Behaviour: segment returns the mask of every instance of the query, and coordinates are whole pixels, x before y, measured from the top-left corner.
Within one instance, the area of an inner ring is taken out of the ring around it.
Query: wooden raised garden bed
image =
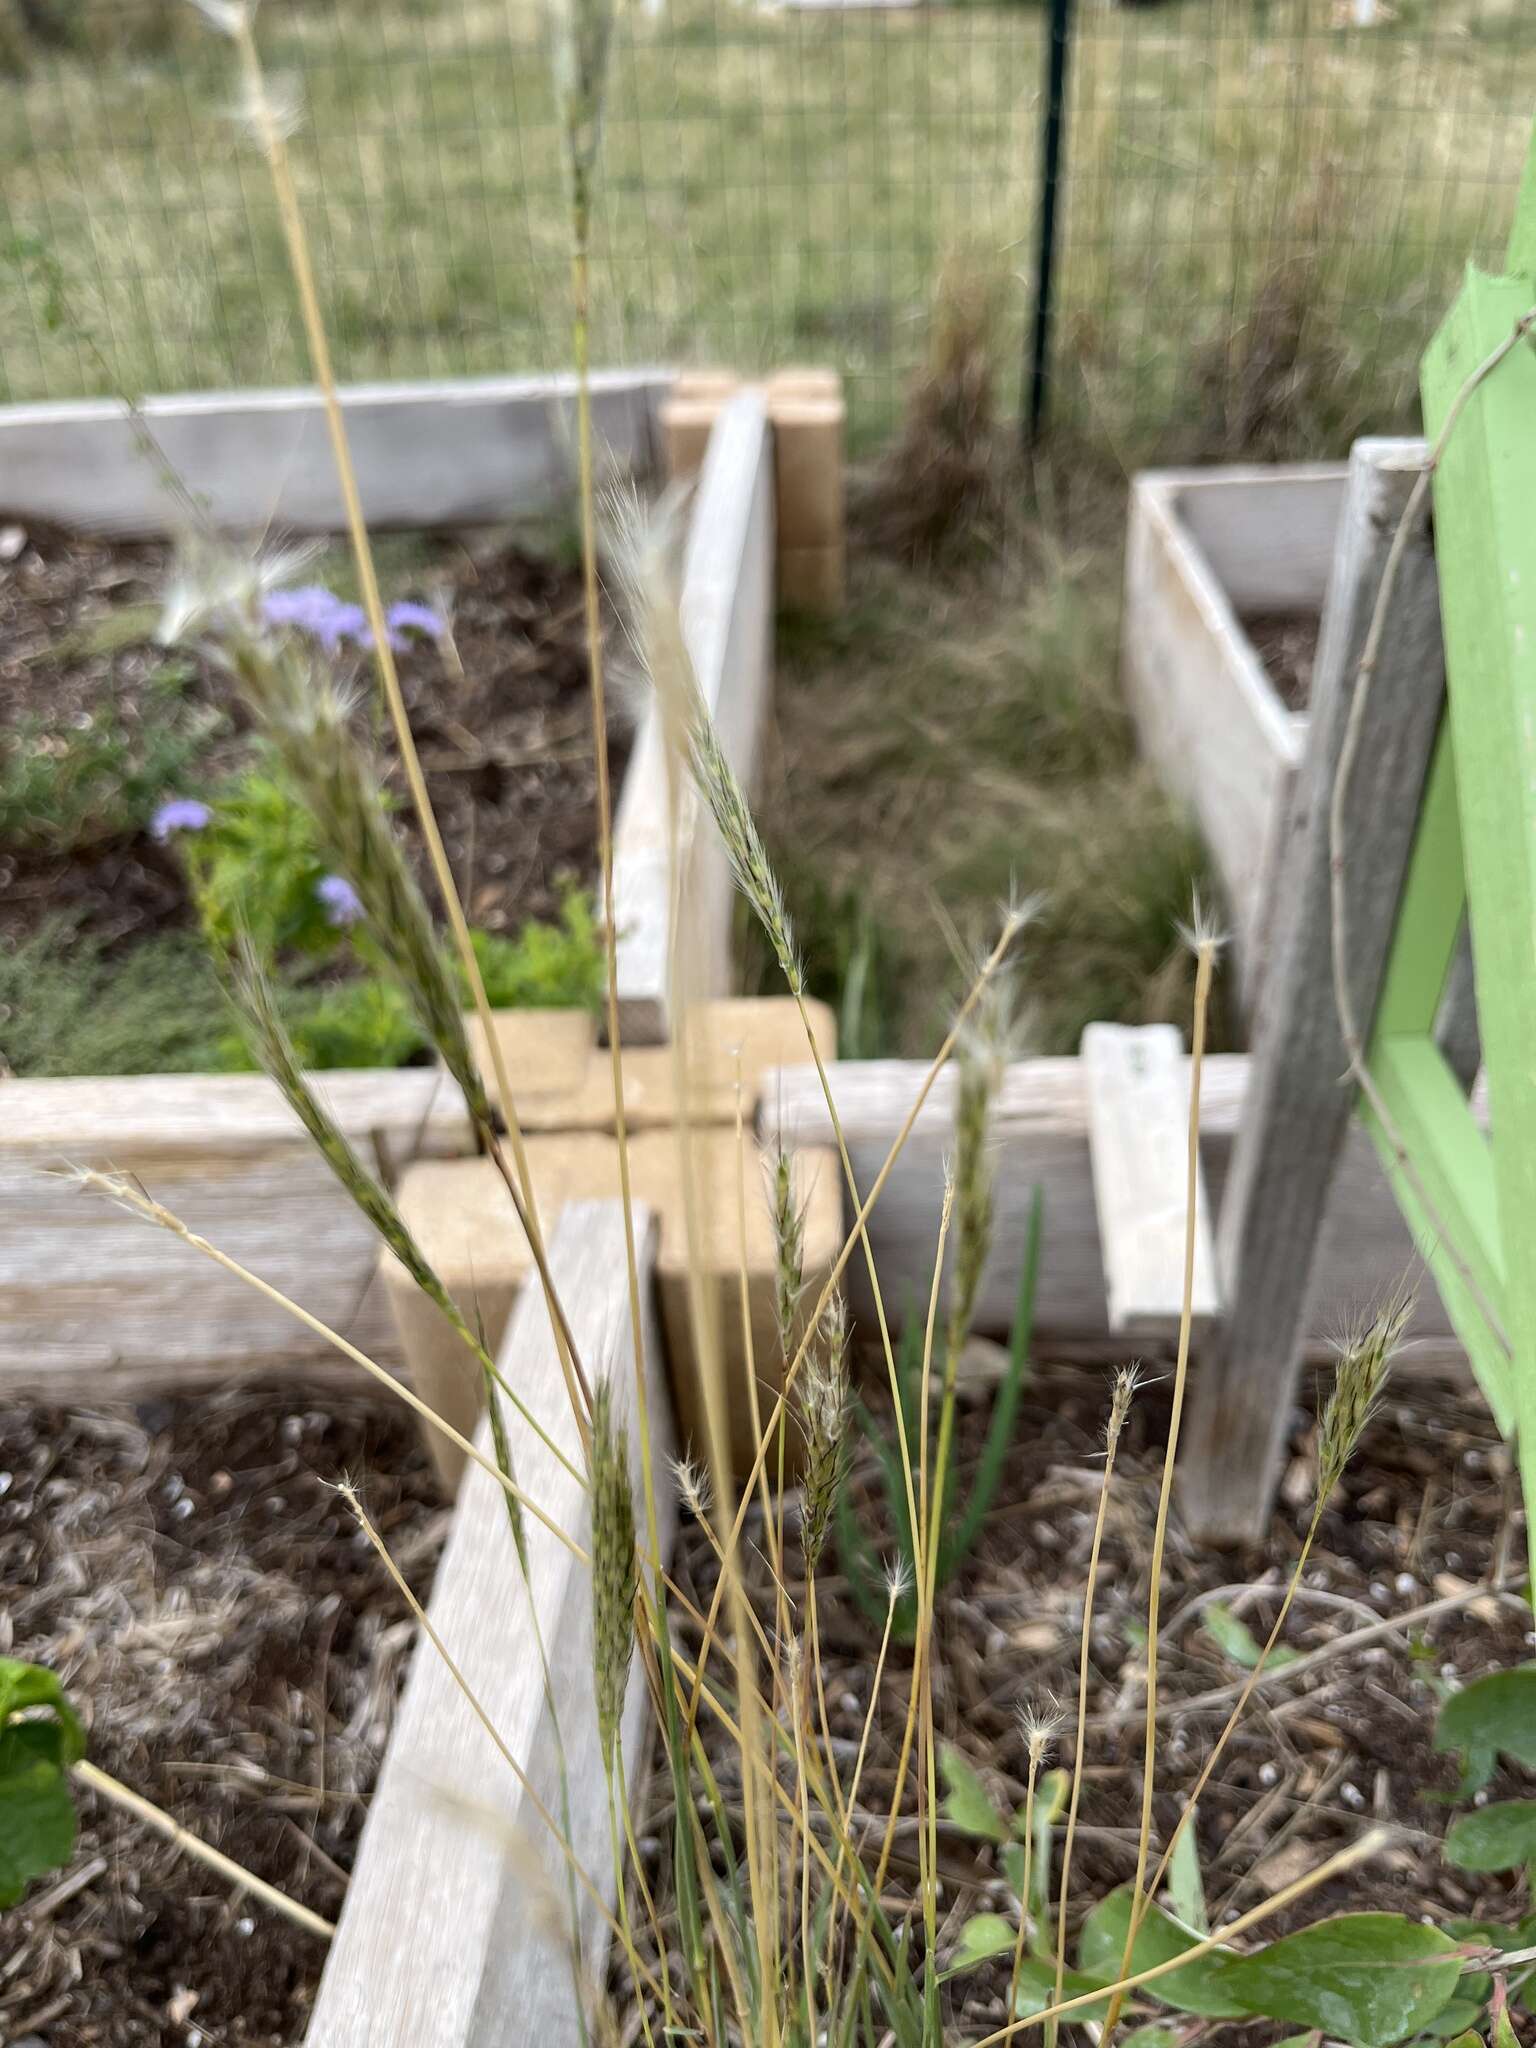
[[[1143,473],[1133,482],[1127,547],[1122,675],[1142,747],[1172,792],[1187,806],[1207,842],[1233,920],[1242,995],[1250,1014],[1258,999],[1264,971],[1266,926],[1283,863],[1297,777],[1306,749],[1311,674],[1346,494],[1349,466],[1343,463],[1265,467],[1235,466]],[[1361,442],[1380,459],[1417,467],[1424,451],[1420,442]]]

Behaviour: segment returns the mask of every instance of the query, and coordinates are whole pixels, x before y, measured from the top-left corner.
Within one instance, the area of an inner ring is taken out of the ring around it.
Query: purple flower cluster
[[[262,600],[263,615],[270,626],[291,628],[314,637],[328,654],[335,654],[345,643],[366,650],[374,644],[363,607],[342,599],[322,586],[305,586],[300,588],[269,591]],[[393,652],[407,649],[411,633],[438,640],[446,630],[443,618],[430,607],[409,599],[395,602],[386,613],[387,640]]]
[[[349,928],[363,916],[364,906],[355,888],[345,877],[334,873],[323,876],[316,885],[315,894],[324,909],[327,923],[338,929]]]
[[[204,829],[210,821],[212,815],[208,805],[196,798],[170,798],[157,807],[150,820],[150,833],[157,842],[164,844],[176,833],[186,831],[196,832]]]

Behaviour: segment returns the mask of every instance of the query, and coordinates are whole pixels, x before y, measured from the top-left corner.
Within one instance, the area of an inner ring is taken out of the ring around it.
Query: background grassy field
[[[1337,27],[1335,0],[1189,0],[1147,10],[1083,3],[1073,61],[1067,228],[1062,273],[1062,405],[1100,448],[1127,462],[1179,435],[1230,445],[1339,448],[1363,419],[1391,426],[1410,402],[1413,360],[1465,254],[1499,249],[1536,94],[1536,12],[1521,0],[1403,0],[1371,31]],[[764,13],[723,0],[675,0],[655,19],[625,10],[614,64],[599,233],[599,360],[833,361],[848,375],[859,438],[882,435],[922,345],[923,308],[941,258],[962,243],[1005,284],[1005,351],[1014,361],[1031,298],[1043,21],[1038,5],[945,7],[893,13]],[[0,306],[0,398],[289,381],[303,374],[269,192],[232,115],[228,50],[181,1],[0,0],[0,60],[14,75],[0,95],[0,240],[17,260]],[[268,0],[260,18],[268,62],[303,95],[297,148],[342,367],[351,377],[547,368],[567,359],[562,191],[541,16],[536,0]],[[28,21],[60,24],[41,42]]]

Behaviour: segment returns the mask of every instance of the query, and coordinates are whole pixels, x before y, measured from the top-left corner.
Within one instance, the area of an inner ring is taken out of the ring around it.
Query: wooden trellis
[[[1199,1530],[1217,1536],[1256,1536],[1267,1522],[1318,1256],[1327,1194],[1354,1101],[1334,985],[1334,897],[1342,894],[1349,1002],[1368,1045],[1362,1119],[1501,1429],[1517,1441],[1526,1501],[1536,1500],[1536,1263],[1522,1253],[1518,1231],[1536,1212],[1536,787],[1536,145],[1532,149],[1504,276],[1472,271],[1422,366],[1428,449],[1383,460],[1392,444],[1358,443],[1314,683],[1311,740],[1293,819],[1293,858],[1275,909],[1269,984],[1254,1047],[1253,1079],[1218,1225],[1224,1315],[1211,1341],[1185,1441],[1185,1508]],[[1393,548],[1413,487],[1434,449],[1434,533],[1423,520]],[[1334,844],[1328,813],[1352,723],[1343,844]],[[1385,574],[1391,573],[1374,670],[1362,661]],[[1468,1100],[1480,1052],[1492,1143]]]
[[[1536,1502],[1536,1265],[1521,1238],[1536,1212],[1536,763],[1536,153],[1534,147],[1504,276],[1472,271],[1423,364],[1422,387],[1427,429],[1444,438],[1433,486],[1447,684],[1446,701],[1369,1054],[1376,1103],[1366,1106],[1366,1121],[1501,1430],[1516,1440],[1525,1499]],[[1492,1137],[1485,1139],[1431,1032],[1464,919],[1470,925]]]

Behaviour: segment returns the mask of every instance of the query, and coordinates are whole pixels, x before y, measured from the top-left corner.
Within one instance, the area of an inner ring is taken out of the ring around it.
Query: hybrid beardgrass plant
[[[755,1451],[741,1485],[722,1453],[720,1354],[695,1285],[695,1331],[711,1420],[705,1476],[688,1467],[679,1484],[715,1552],[719,1578],[705,1614],[670,1581],[659,1542],[632,1224],[628,1281],[635,1327],[635,1460],[614,1382],[589,1383],[543,1253],[507,1072],[492,1087],[474,1068],[451,964],[455,951],[483,1016],[486,994],[405,722],[281,126],[267,100],[249,12],[236,0],[199,0],[238,52],[278,200],[350,515],[368,630],[449,924],[451,951],[416,884],[322,648],[262,607],[279,568],[226,552],[206,557],[171,609],[176,624],[212,638],[311,816],[318,846],[352,888],[373,939],[455,1079],[524,1219],[561,1357],[577,1452],[557,1448],[445,1291],[386,1190],[356,1158],[310,1089],[275,1009],[260,948],[238,933],[221,966],[254,1048],[351,1199],[456,1331],[490,1402],[490,1457],[381,1366],[129,1180],[88,1170],[80,1178],[294,1316],[453,1441],[507,1502],[507,1572],[527,1577],[531,1542],[559,1543],[590,1576],[590,1687],[557,1700],[533,1603],[549,1735],[561,1764],[561,1811],[538,1807],[568,1874],[560,1927],[582,2037],[769,2048],[958,2048],[945,1983],[1005,1956],[1003,2018],[966,2048],[1082,2024],[1106,2044],[1125,2012],[1278,2019],[1368,2048],[1416,2036],[1446,2011],[1467,1974],[1485,1973],[1497,2020],[1511,1952],[1389,1914],[1337,1915],[1268,1941],[1266,1924],[1375,1855],[1388,1837],[1375,1828],[1219,1929],[1204,1928],[1185,1815],[1154,1860],[1159,1588],[1191,1323],[1188,1273],[1150,1576],[1143,1801],[1134,1883],[1092,1905],[1067,1968],[1071,1849],[1086,1761],[1089,1639],[1103,1532],[1135,1376],[1115,1380],[1080,1627],[1081,1663],[1071,1767],[1045,1768],[1059,1728],[1053,1707],[1020,1717],[1027,1798],[1017,1816],[1000,1815],[941,1742],[936,1603],[948,1520],[958,1363],[996,1227],[989,1130],[1009,1038],[1000,1025],[1000,978],[1028,920],[1010,906],[874,1180],[856,1183],[830,1083],[808,1030],[856,1216],[826,1280],[809,1300],[790,1170],[775,1160],[768,1193],[778,1248],[779,1391],[755,1421]],[[867,1265],[892,1409],[895,1490],[906,1506],[911,1551],[889,1569],[875,1684],[852,1762],[829,1734],[818,1613],[829,1531],[850,1448],[850,1335],[843,1276],[856,1253]],[[666,543],[632,520],[627,559],[636,640],[668,716],[675,801],[698,802],[719,830],[737,886],[767,932],[792,997],[803,997],[789,907],[688,669]],[[866,1224],[933,1088],[960,1047],[956,1156],[946,1184],[919,1361],[921,1395],[910,1427]],[[1320,1517],[1377,1398],[1407,1313],[1396,1300],[1346,1345],[1324,1417],[1312,1529],[1252,1678],[1276,1645]],[[585,245],[611,18],[579,11],[564,22],[582,391]],[[637,1670],[652,1703],[671,1793],[671,1901],[664,1923],[635,1837],[622,1740],[623,1709]],[[939,1815],[1000,1849],[1017,1913],[954,1935],[940,1911]],[[906,1693],[890,1807],[870,1818],[858,1797],[898,1609],[914,1598],[913,1656],[888,1682]],[[20,1750],[58,1768],[74,1746],[60,1694],[28,1678],[18,1720],[0,1703],[0,1800]],[[529,1763],[511,1752],[396,1566],[357,1485],[342,1482],[351,1508],[504,1764],[527,1789]],[[608,1795],[610,1870],[584,1869],[571,1846],[570,1782],[577,1753],[600,1763]],[[518,1482],[523,1431],[538,1433],[582,1490],[589,1548]],[[1186,1226],[1192,1244],[1202,1058],[1217,939],[1197,921]],[[623,1957],[616,2011],[581,1949],[577,1893],[595,1902]],[[1480,1765],[1525,1740],[1498,1714],[1447,1732]],[[887,1890],[897,1832],[916,1820],[917,1900],[908,1911]],[[596,579],[590,419],[584,402],[580,482],[590,598]],[[749,1541],[775,1563],[772,1613],[754,1612],[742,1552]],[[784,1482],[785,1420],[803,1433],[803,1486]],[[617,1086],[619,1045],[610,932],[607,991]],[[599,839],[611,861],[609,790],[599,774]],[[589,608],[594,695],[601,710],[596,606]],[[706,1726],[728,1741],[731,1770],[713,1764]],[[1247,1703],[1241,1692],[1201,1785]],[[944,1252],[953,1229],[956,1259],[946,1304]],[[802,1592],[783,1565],[796,1539]],[[937,1364],[938,1426],[928,1427]]]

